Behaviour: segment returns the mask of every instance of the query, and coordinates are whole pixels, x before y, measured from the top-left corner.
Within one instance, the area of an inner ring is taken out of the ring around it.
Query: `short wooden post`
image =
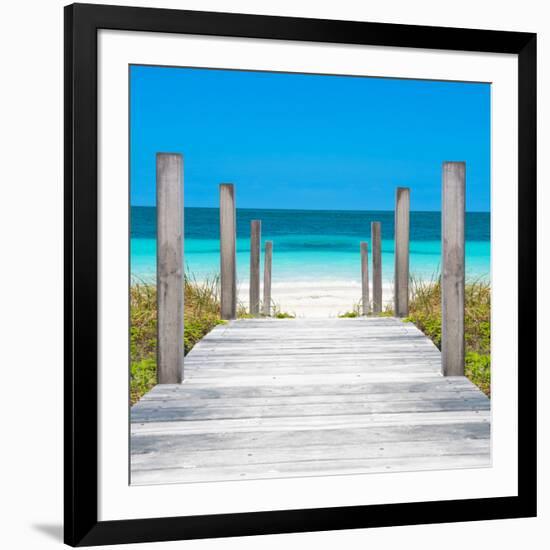
[[[410,189],[398,187],[396,191],[395,222],[395,260],[394,283],[394,309],[396,317],[407,317],[409,308],[409,242],[410,220]]]
[[[271,315],[271,291],[272,269],[272,253],[273,245],[272,241],[266,241],[265,245],[264,262],[264,275],[263,298],[263,313],[266,317]]]
[[[228,320],[236,318],[236,303],[237,299],[236,292],[236,218],[234,188],[233,184],[220,184],[220,287],[221,317]]]
[[[249,295],[249,313],[254,316],[258,316],[260,308],[260,253],[261,231],[261,220],[252,220],[250,230],[251,230],[250,241],[250,272]]]
[[[157,376],[159,384],[171,384],[180,383],[183,379],[184,335],[184,303],[183,270],[183,161],[181,154],[169,153],[158,153],[156,159],[156,185],[157,229]]]
[[[368,242],[361,242],[360,245],[361,265],[362,287],[362,315],[368,315],[369,311],[369,286],[368,263]]]
[[[382,310],[382,267],[381,244],[381,226],[380,222],[372,222],[371,225],[372,254],[373,276],[373,301],[372,305],[373,313],[380,313]]]
[[[441,349],[442,353],[442,374],[446,376],[464,376],[465,348],[464,323],[465,267],[465,162],[443,162],[442,191],[442,279],[441,283],[442,331]]]

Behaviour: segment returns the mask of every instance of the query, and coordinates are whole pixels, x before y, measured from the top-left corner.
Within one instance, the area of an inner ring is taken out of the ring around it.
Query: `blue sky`
[[[130,70],[131,94],[131,205],[155,205],[155,152],[181,152],[184,157],[185,206],[218,207],[218,183],[229,182],[235,183],[237,207],[348,210],[391,210],[394,206],[395,186],[411,187],[411,210],[440,210],[441,165],[444,160],[462,160],[467,162],[467,211],[490,211],[490,84],[484,84],[219,70],[133,66]]]

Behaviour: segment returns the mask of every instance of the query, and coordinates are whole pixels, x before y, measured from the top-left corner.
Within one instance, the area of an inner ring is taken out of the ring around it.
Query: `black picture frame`
[[[536,516],[536,295],[536,100],[536,34],[529,33],[297,18],[83,4],[65,6],[64,30],[65,38],[65,161],[64,249],[65,259],[65,345],[64,519],[66,544],[78,546],[374,527],[526,517]],[[507,497],[294,510],[110,521],[98,522],[98,349],[98,296],[97,81],[97,32],[101,29],[272,39],[518,54],[518,144],[519,222],[518,355],[521,361],[518,371],[518,496]]]

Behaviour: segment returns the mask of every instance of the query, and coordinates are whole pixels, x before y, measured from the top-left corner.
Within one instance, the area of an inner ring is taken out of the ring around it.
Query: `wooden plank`
[[[218,400],[224,397],[228,399],[299,396],[317,396],[340,395],[344,396],[363,395],[371,396],[393,394],[408,394],[425,393],[436,394],[440,392],[458,392],[471,391],[482,393],[475,385],[465,378],[460,377],[435,377],[431,376],[412,381],[389,381],[373,383],[367,383],[357,382],[335,386],[328,384],[305,384],[297,386],[293,385],[263,386],[234,386],[228,385],[221,390],[212,387],[207,383],[202,384],[195,380],[177,385],[157,385],[141,399],[162,399],[172,397],[190,399],[195,398],[199,400],[210,399]]]
[[[217,357],[204,355],[186,362],[186,369],[193,370],[198,372],[202,369],[223,368],[248,369],[252,367],[259,367],[266,371],[272,368],[287,366],[293,366],[299,368],[319,367],[323,366],[337,370],[341,366],[363,366],[365,374],[376,368],[399,368],[403,371],[404,375],[412,369],[415,365],[419,367],[425,366],[436,367],[435,373],[439,373],[441,362],[439,357],[429,349],[426,353],[422,350],[409,354],[404,351],[400,353],[396,352],[391,353],[381,350],[374,353],[365,359],[362,353],[342,353],[340,358],[337,354],[312,353],[308,354],[283,354],[279,356],[273,353],[266,352],[264,356],[251,356],[241,360],[236,356]]]
[[[409,188],[397,187],[396,192],[395,221],[395,261],[394,284],[394,314],[398,317],[404,317],[408,316],[409,303],[409,228],[410,192]]]
[[[382,332],[377,332],[369,328],[361,330],[351,329],[346,332],[346,336],[343,338],[341,333],[331,332],[327,332],[320,329],[317,331],[308,331],[289,327],[286,331],[263,331],[260,329],[251,332],[247,331],[238,331],[238,333],[223,335],[224,341],[234,342],[237,341],[246,342],[266,340],[272,345],[276,345],[282,341],[287,342],[302,342],[307,346],[310,342],[323,341],[329,339],[333,342],[337,341],[360,344],[364,342],[380,340],[382,342],[390,342],[394,339],[401,340],[406,340],[412,342],[416,338],[417,343],[422,341],[429,343],[427,340],[418,334],[409,333],[404,329],[397,331],[388,330],[387,333]],[[210,338],[206,338],[197,344],[195,348],[208,347],[208,343],[221,343],[220,339],[216,340],[217,335]]]
[[[374,372],[376,368],[388,371],[393,368],[404,373],[410,372],[414,367],[426,367],[435,368],[434,373],[438,373],[441,365],[440,359],[434,356],[430,361],[420,353],[410,357],[405,354],[395,354],[390,355],[374,354],[368,360],[362,359],[360,355],[347,355],[340,358],[335,356],[323,357],[324,354],[287,356],[280,357],[272,356],[268,358],[254,357],[241,361],[236,358],[232,360],[226,359],[215,360],[211,358],[206,361],[199,362],[195,361],[186,363],[186,369],[197,372],[199,376],[201,370],[233,368],[238,369],[262,368],[265,373],[269,368],[286,367],[294,367],[307,370],[311,367],[324,367],[337,371],[348,366],[362,366],[365,373]]]
[[[274,373],[280,373],[279,368],[292,368],[309,370],[313,368],[325,368],[328,372],[332,371],[336,373],[349,367],[357,367],[359,372],[370,373],[379,371],[388,372],[394,371],[406,373],[418,371],[427,368],[436,375],[440,369],[440,359],[434,357],[432,361],[427,361],[420,355],[414,359],[406,356],[392,355],[394,356],[381,356],[380,361],[370,357],[368,362],[355,356],[346,356],[344,361],[337,359],[332,361],[321,356],[300,356],[284,358],[271,357],[267,362],[260,359],[249,359],[245,362],[233,361],[210,361],[206,363],[188,363],[186,369],[196,374],[195,378],[200,377],[202,372],[217,369],[225,370],[230,369],[241,370],[248,370],[261,368],[264,375],[272,368]],[[295,370],[296,375],[301,371]]]
[[[232,331],[222,337],[233,340],[246,339],[247,341],[265,339],[271,342],[276,342],[282,340],[303,342],[307,345],[308,342],[328,338],[351,342],[357,342],[356,338],[363,336],[365,341],[370,340],[377,339],[388,341],[394,338],[412,339],[416,336],[418,340],[427,340],[418,333],[408,332],[404,326],[398,330],[388,329],[388,330],[366,327],[363,329],[355,327],[351,327],[345,332],[345,336],[341,333],[334,331],[327,331],[323,329],[316,330],[302,329],[298,327],[287,327],[287,329],[280,331],[276,329],[263,331],[262,327],[252,331],[246,330]],[[209,344],[210,338],[207,337],[197,345]]]
[[[292,339],[276,338],[272,341],[266,338],[222,338],[215,340],[205,340],[194,347],[193,357],[197,357],[210,352],[215,353],[223,350],[237,353],[241,350],[245,351],[257,350],[258,355],[266,351],[280,349],[281,353],[291,353],[296,350],[305,350],[335,349],[361,352],[374,346],[379,349],[398,350],[406,348],[413,349],[431,350],[435,353],[439,352],[433,343],[405,335],[395,335],[392,339],[369,338],[361,339],[359,334],[356,339],[351,341],[335,337],[331,338],[313,338],[301,345],[299,339]]]
[[[381,242],[381,222],[371,222],[372,259],[373,275],[373,297],[372,308],[374,314],[382,312],[382,265]]]
[[[408,339],[396,339],[394,345],[391,341],[373,339],[364,342],[358,341],[353,342],[347,347],[343,341],[335,340],[309,343],[305,349],[292,342],[281,339],[272,345],[261,342],[243,342],[217,343],[211,346],[207,345],[199,347],[193,357],[197,358],[219,354],[223,354],[226,350],[228,356],[240,354],[245,357],[248,351],[254,355],[261,356],[268,352],[277,352],[277,345],[281,345],[281,353],[286,355],[307,354],[329,352],[334,349],[333,354],[339,355],[347,350],[347,354],[355,354],[370,350],[376,353],[380,352],[401,354],[405,352],[419,351],[432,354],[439,357],[439,350],[430,343]]]
[[[432,356],[439,359],[440,355],[435,347],[422,343],[399,342],[392,347],[391,342],[373,341],[371,347],[360,343],[347,347],[339,342],[327,347],[323,344],[315,345],[303,349],[281,341],[280,356],[285,358],[295,356],[304,356],[325,355],[325,350],[327,356],[349,356],[358,357],[366,351],[372,351],[373,355],[404,356],[411,357],[418,354],[424,357]],[[253,344],[244,344],[237,344],[233,347],[220,344],[218,347],[208,347],[202,348],[193,355],[193,360],[198,361],[208,357],[213,359],[227,357],[235,357],[239,360],[239,351],[245,358],[264,357],[271,353],[277,353],[277,347],[266,346],[255,348]]]
[[[361,375],[388,375],[393,374],[397,376],[405,371],[403,365],[398,365],[394,362],[388,365],[379,366],[372,363],[367,366],[368,370],[359,362],[346,364],[339,366],[322,363],[307,365],[302,365],[298,362],[292,363],[282,363],[272,364],[267,367],[260,361],[243,366],[237,367],[225,364],[208,367],[189,368],[188,373],[196,379],[200,379],[233,378],[257,376],[318,376],[324,374],[330,375],[334,374]],[[440,361],[429,364],[415,363],[405,365],[407,372],[418,374],[437,374],[440,369]]]
[[[228,432],[189,434],[181,432],[175,435],[171,433],[134,433],[131,442],[133,454],[157,453],[164,449],[168,452],[202,452],[221,449],[249,449],[300,448],[310,446],[338,446],[347,445],[351,442],[361,442],[366,445],[405,441],[412,442],[416,441],[490,439],[490,424],[485,422],[471,423],[458,422],[445,424],[376,426],[352,428],[308,430]]]
[[[382,340],[390,340],[395,337],[400,337],[413,339],[416,335],[418,340],[427,341],[426,337],[417,329],[411,330],[403,322],[402,326],[375,327],[350,325],[342,330],[335,330],[319,327],[308,328],[297,326],[275,327],[262,327],[231,330],[225,333],[223,337],[235,340],[247,338],[245,340],[265,339],[274,342],[281,339],[303,341],[305,345],[311,340],[330,338],[351,342],[356,342],[356,337],[363,336],[360,341],[378,338]],[[216,339],[221,335],[216,333],[211,336],[207,335],[198,345],[209,342],[211,338]]]
[[[169,153],[158,153],[156,159],[157,253],[157,363],[158,383],[177,383],[183,379],[183,359],[184,355],[183,342],[184,324],[183,261],[183,161],[181,154]]]
[[[272,300],[271,295],[272,267],[272,257],[273,245],[272,241],[266,241],[265,245],[264,260],[264,275],[263,298],[263,314],[268,317],[271,316],[271,304]]]
[[[261,232],[261,220],[252,220],[250,230],[250,270],[249,293],[249,313],[254,316],[258,316],[260,312],[260,254]]]
[[[349,340],[353,340],[348,335],[348,331],[357,334],[363,334],[365,338],[377,336],[386,338],[399,334],[406,335],[409,331],[405,323],[400,326],[391,325],[381,326],[368,326],[350,325],[343,330],[336,330],[329,327],[304,327],[297,324],[295,325],[288,324],[285,326],[262,326],[242,328],[230,331],[232,337],[237,338],[245,335],[256,337],[265,337],[270,335],[274,338],[279,338],[286,334],[289,338],[301,336],[302,334],[314,337],[316,333],[325,336],[336,336]],[[218,330],[222,331],[223,327]]]
[[[444,162],[443,166],[442,203],[442,276],[441,283],[442,315],[441,337],[442,353],[442,373],[446,376],[451,375],[455,376],[464,375],[465,348],[464,339],[464,304],[465,282],[465,162]]]
[[[313,346],[303,349],[296,347],[288,347],[281,350],[280,357],[289,358],[296,356],[300,356],[304,358],[319,355],[329,358],[335,358],[345,356],[360,358],[360,355],[366,351],[372,352],[373,355],[393,357],[412,357],[416,356],[427,357],[432,356],[441,359],[437,349],[431,346],[422,344],[412,344],[405,342],[393,346],[389,343],[381,342],[373,342],[371,347],[359,345],[349,348],[339,345],[333,347]],[[262,349],[256,350],[253,345],[241,344],[233,348],[219,345],[219,348],[202,349],[192,356],[193,361],[200,361],[207,357],[214,360],[234,357],[238,360],[261,358],[270,353],[277,353],[277,348],[266,346]]]
[[[224,363],[207,366],[186,366],[186,372],[196,380],[208,378],[218,378],[229,377],[236,378],[248,376],[270,376],[293,375],[303,377],[307,380],[307,375],[316,376],[323,374],[332,375],[350,374],[355,373],[360,375],[379,374],[392,374],[399,375],[400,373],[417,375],[421,373],[437,375],[440,370],[440,361],[434,361],[428,364],[419,362],[400,365],[398,361],[393,361],[380,366],[373,362],[365,365],[358,361],[353,362],[349,361],[342,365],[336,363],[330,364],[319,362],[308,364],[304,364],[299,361],[289,362],[273,362],[267,365],[257,361],[238,366],[230,363]]]
[[[292,355],[296,352],[311,352],[323,350],[335,350],[337,354],[344,352],[357,355],[371,349],[369,343],[378,351],[385,351],[389,353],[395,351],[398,355],[407,350],[421,351],[439,358],[439,351],[432,343],[407,341],[396,338],[396,343],[393,347],[390,341],[373,340],[362,342],[357,339],[347,346],[345,341],[330,339],[308,341],[305,349],[300,347],[299,341],[293,340],[276,340],[274,346],[264,340],[238,341],[233,341],[221,343],[215,342],[211,344],[204,343],[197,349],[197,353],[192,356],[196,360],[207,355],[223,353],[224,350],[229,351],[228,355],[237,355],[240,350],[245,354],[249,351],[255,350],[258,356],[268,353],[277,351],[277,344],[280,344],[280,356]]]
[[[430,411],[422,413],[385,413],[358,415],[347,415],[295,417],[250,418],[207,420],[197,420],[188,422],[174,421],[146,422],[131,422],[131,433],[184,433],[188,434],[197,433],[221,433],[257,431],[277,431],[331,429],[336,429],[357,427],[421,425],[490,422],[490,410],[475,410],[459,411]]]
[[[457,441],[452,439],[422,441],[423,440],[362,443],[348,442],[344,445],[331,445],[323,444],[284,447],[259,447],[231,449],[210,449],[206,451],[199,451],[188,448],[163,448],[145,453],[135,453],[133,461],[134,470],[142,470],[180,467],[189,468],[208,468],[215,467],[222,468],[227,465],[242,465],[247,472],[249,466],[264,464],[276,465],[307,461],[321,461],[379,459],[430,457],[457,455],[481,455],[488,452],[491,440],[487,439],[466,439]]]
[[[236,218],[234,188],[233,184],[220,184],[220,289],[221,317],[226,320],[235,319],[236,315],[237,287],[236,289]]]
[[[362,292],[362,297],[361,301],[362,305],[362,314],[367,316],[370,310],[369,291],[368,259],[368,242],[360,242],[361,268]]]
[[[232,350],[236,353],[241,350],[245,352],[251,349],[257,349],[261,351],[275,350],[279,345],[282,353],[292,352],[292,350],[308,349],[349,349],[351,354],[355,350],[362,350],[373,347],[390,350],[415,349],[432,350],[439,353],[439,351],[433,342],[397,333],[393,338],[369,338],[361,339],[361,334],[352,334],[351,340],[343,340],[335,336],[331,338],[327,336],[317,335],[307,339],[303,339],[304,346],[300,346],[300,338],[289,338],[277,337],[272,340],[265,338],[249,337],[212,340],[204,340],[195,346],[198,356],[210,351],[214,351],[221,347]],[[394,340],[395,345],[391,346]]]
[[[241,360],[236,356],[225,356],[203,355],[188,361],[185,368],[206,368],[230,366],[246,368],[252,365],[264,364],[266,368],[270,365],[274,367],[288,365],[307,367],[324,365],[331,368],[337,369],[339,365],[363,365],[365,372],[370,371],[370,367],[390,367],[394,366],[405,371],[405,367],[412,364],[429,366],[436,365],[440,369],[441,359],[431,350],[420,350],[409,353],[405,350],[398,352],[394,350],[387,350],[381,349],[365,359],[361,353],[329,354],[306,352],[301,353],[297,350],[291,354],[283,354],[278,356],[274,353],[247,357]]]
[[[395,350],[380,348],[377,352],[373,352],[366,360],[361,353],[343,353],[325,354],[321,351],[315,353],[311,350],[298,350],[284,355],[268,354],[253,356],[247,356],[246,359],[241,359],[237,356],[217,356],[207,354],[195,357],[187,362],[187,366],[210,368],[214,366],[232,366],[236,367],[262,363],[273,366],[289,364],[297,366],[322,365],[333,368],[345,364],[360,364],[366,366],[365,371],[370,370],[366,367],[375,366],[381,362],[385,362],[380,366],[394,366],[403,368],[407,363],[431,365],[435,363],[440,368],[440,358],[431,350],[420,350],[407,353],[406,349],[399,352]]]
[[[473,406],[474,402],[478,403],[481,408],[485,409],[490,406],[489,401],[483,393],[475,390],[464,390],[460,391],[381,393],[372,395],[363,393],[350,394],[344,393],[317,395],[292,394],[288,395],[272,395],[266,394],[258,396],[236,397],[228,397],[223,394],[217,397],[203,398],[198,398],[192,395],[176,394],[171,397],[152,398],[144,399],[132,409],[132,414],[142,411],[175,408],[223,409],[230,408],[246,409],[250,407],[280,407],[282,411],[294,406],[299,407],[313,405],[325,407],[335,405],[335,411],[349,404],[349,409],[341,409],[345,412],[352,411],[355,406],[362,410],[368,405],[380,403],[387,405],[395,404],[399,407],[409,405],[413,407],[422,406],[428,403],[440,403],[444,406],[452,401]]]
[[[433,355],[439,357],[439,352],[433,344],[422,340],[416,341],[412,338],[400,338],[396,337],[394,342],[390,339],[372,339],[363,341],[359,340],[348,342],[341,340],[306,342],[303,347],[298,343],[284,340],[265,343],[245,340],[240,342],[218,342],[212,345],[197,346],[192,355],[193,358],[216,355],[239,356],[253,355],[262,356],[267,352],[273,351],[288,355],[320,353],[329,352],[335,349],[334,354],[339,355],[347,349],[347,354],[361,353],[367,350],[375,352],[396,353],[420,351],[424,353],[431,351]]]
[[[206,379],[210,385],[214,388],[236,385],[248,386],[249,385],[269,385],[273,386],[282,385],[296,385],[309,384],[313,385],[325,383],[334,384],[344,384],[354,382],[377,382],[406,380],[412,382],[426,378],[429,374],[424,372],[418,373],[399,372],[383,373],[384,372],[370,373],[343,373],[325,374],[317,375],[313,374],[307,375],[279,375],[267,373],[254,376],[237,376],[226,379],[222,378],[198,379],[204,383]],[[431,372],[433,377],[439,373]]]
[[[267,365],[300,364],[304,366],[313,365],[323,365],[337,367],[337,365],[350,364],[362,364],[367,367],[380,362],[397,365],[411,363],[437,363],[440,368],[441,361],[436,352],[430,348],[419,348],[411,352],[404,348],[398,350],[387,347],[380,347],[365,358],[363,350],[359,347],[355,350],[347,350],[340,348],[341,353],[318,350],[313,349],[305,350],[288,350],[278,355],[275,350],[266,350],[262,353],[246,356],[246,359],[242,359],[236,354],[223,355],[223,351],[216,353],[201,353],[186,362],[187,367],[196,366],[208,368],[214,365],[230,365],[241,366],[254,363],[263,363]],[[243,348],[243,355],[246,355],[247,348]]]
[[[283,358],[299,355],[323,354],[323,350],[332,355],[349,355],[357,357],[372,349],[367,345],[359,343],[348,346],[339,341],[334,341],[334,346],[330,346],[331,341],[324,341],[317,346],[313,344],[306,349],[302,349],[291,342],[280,341],[281,349],[279,355]],[[199,362],[208,357],[213,359],[220,358],[228,350],[227,357],[238,357],[238,352],[242,350],[242,355],[246,357],[247,352],[251,353],[250,357],[258,357],[267,356],[277,352],[277,348],[265,345],[260,341],[250,343],[236,343],[232,349],[231,345],[205,346],[200,348],[189,361]],[[373,354],[382,354],[402,356],[410,350],[414,353],[424,353],[423,357],[429,358],[431,356],[440,360],[439,350],[434,346],[423,343],[411,343],[401,342],[392,348],[391,343],[373,341]],[[253,347],[256,342],[258,347]]]
[[[490,467],[491,463],[486,453],[479,454],[451,455],[432,457],[412,457],[340,460],[291,462],[282,464],[272,464],[250,465],[243,469],[243,465],[228,465],[224,467],[204,468],[181,468],[150,470],[132,470],[131,477],[131,482],[136,485],[147,484],[162,484],[205,481],[240,480],[247,479],[268,479],[292,477],[306,477],[344,474],[348,475],[397,471],[439,470]]]
[[[436,366],[439,370],[441,363],[440,358],[431,350],[420,350],[409,353],[405,350],[401,352],[380,349],[365,359],[361,353],[324,354],[320,353],[295,352],[278,356],[274,353],[270,354],[266,352],[263,357],[260,355],[247,357],[241,361],[238,356],[223,356],[204,355],[187,362],[185,368],[206,368],[225,367],[246,368],[250,366],[264,364],[266,369],[271,366],[275,367],[288,365],[305,367],[314,366],[326,366],[337,370],[338,365],[363,365],[365,372],[369,372],[371,367],[396,367],[406,372],[406,367],[415,364],[419,366]]]
[[[313,368],[309,372],[289,373],[287,369],[281,368],[280,372],[265,371],[264,373],[257,374],[244,370],[236,374],[230,374],[230,371],[221,369],[212,375],[208,375],[205,370],[198,373],[194,371],[189,372],[201,385],[209,384],[214,388],[219,388],[237,385],[247,386],[252,385],[276,386],[281,385],[314,385],[320,383],[325,378],[324,382],[336,384],[354,382],[374,382],[392,380],[396,381],[403,376],[402,372],[395,369],[379,370],[365,373],[352,368],[343,370],[333,374],[326,369],[321,372],[316,372]],[[438,369],[435,365],[429,369],[410,370],[405,379],[413,381],[431,375],[438,375]]]
[[[267,418],[304,418],[313,416],[318,417],[324,416],[333,417],[340,415],[367,415],[393,413],[418,413],[448,411],[454,411],[489,410],[490,406],[488,400],[481,397],[475,397],[471,399],[376,402],[358,402],[344,403],[275,405],[253,406],[200,407],[192,406],[178,406],[171,402],[166,408],[161,403],[153,402],[148,406],[134,407],[132,411],[132,422],[147,422],[213,420],[224,419]]]
[[[465,390],[461,391],[447,391],[386,393],[370,394],[366,393],[354,394],[341,393],[321,395],[314,394],[306,395],[266,395],[259,397],[229,397],[224,395],[216,397],[198,397],[191,391],[187,395],[178,393],[159,395],[154,394],[142,399],[140,403],[156,403],[158,407],[183,406],[193,406],[205,408],[235,406],[239,407],[277,405],[302,404],[321,404],[366,402],[423,401],[429,400],[433,401],[459,399],[470,399],[479,397],[479,393],[474,390]],[[144,406],[140,404],[135,407]]]

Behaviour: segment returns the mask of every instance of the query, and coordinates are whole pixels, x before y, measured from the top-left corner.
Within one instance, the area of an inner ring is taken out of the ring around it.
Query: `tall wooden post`
[[[368,242],[361,242],[360,245],[361,265],[362,285],[362,315],[368,315],[369,311],[369,286],[368,263]]]
[[[158,153],[156,159],[157,252],[157,375],[159,384],[171,384],[180,383],[183,379],[184,335],[184,303],[183,270],[183,161],[181,154],[165,153]]]
[[[394,284],[394,309],[396,317],[407,317],[409,308],[409,242],[410,220],[410,189],[398,187],[396,191],[395,222],[395,261]]]
[[[271,291],[272,269],[272,253],[273,245],[272,241],[266,241],[265,245],[264,262],[264,275],[263,298],[263,313],[266,317],[271,315]]]
[[[382,310],[382,267],[381,244],[381,226],[380,222],[371,222],[371,229],[372,251],[373,279],[373,304],[372,302],[373,313],[380,313]]]
[[[249,296],[249,313],[254,316],[258,316],[260,307],[260,253],[261,231],[261,220],[251,220],[250,251],[250,273]]]
[[[236,319],[236,313],[236,218],[234,188],[233,184],[220,184],[220,289],[221,315],[222,319]]]
[[[465,356],[464,321],[465,269],[465,162],[443,162],[442,191],[442,279],[441,283],[442,305],[442,338],[441,342],[442,360],[442,373],[446,376],[463,376]]]

